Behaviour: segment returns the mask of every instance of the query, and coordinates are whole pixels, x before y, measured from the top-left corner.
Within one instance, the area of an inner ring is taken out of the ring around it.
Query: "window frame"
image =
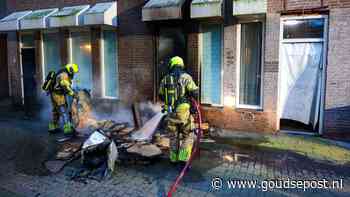
[[[329,43],[328,39],[329,35],[329,15],[325,14],[320,14],[316,15],[309,15],[301,16],[291,15],[281,16],[280,20],[279,51],[279,62],[281,58],[281,52],[282,44],[287,43],[313,42],[323,43],[323,56],[322,73],[321,78],[322,76],[321,85],[321,93],[319,119],[319,125],[318,132],[321,136],[323,134],[324,122],[325,101],[326,83],[326,76],[328,61],[327,63],[328,57],[327,58],[328,51],[328,47]],[[289,39],[283,39],[283,22],[287,20],[314,19],[319,19],[324,18],[324,34],[323,38],[316,39],[314,38]],[[277,97],[278,95],[277,102],[277,111],[278,129],[280,129],[280,124],[279,124],[281,116],[280,101],[281,76],[282,74],[278,71],[278,86]],[[280,63],[277,70],[281,70],[281,65]]]
[[[107,99],[115,100],[119,100],[120,99],[120,95],[119,78],[119,65],[118,58],[119,54],[118,47],[119,43],[118,42],[118,31],[115,31],[117,30],[113,28],[103,27],[102,29],[101,27],[100,35],[101,39],[100,40],[100,59],[101,57],[100,77],[102,82],[101,85],[102,90],[101,94],[102,98]],[[116,53],[118,54],[115,54],[116,58],[116,63],[118,63],[114,66],[117,66],[117,71],[118,78],[116,82],[118,85],[117,92],[117,96],[115,97],[110,96],[106,96],[106,90],[105,71],[105,64],[104,41],[104,31],[112,31],[115,33],[116,39],[116,44],[115,42],[116,49]]]
[[[263,100],[264,86],[264,73],[265,45],[265,21],[263,20],[249,20],[247,21],[242,21],[237,24],[236,29],[236,37],[237,41],[236,46],[236,90],[235,107],[241,109],[263,110],[263,106],[264,98]],[[241,60],[240,61],[241,55],[241,24],[252,23],[258,23],[259,21],[262,25],[261,50],[261,60],[260,87],[261,85],[260,92],[260,105],[256,105],[240,104],[239,98],[240,94],[240,76],[241,64],[240,66]]]
[[[214,107],[223,107],[224,105],[224,57],[224,48],[225,50],[224,41],[224,25],[222,24],[212,23],[209,22],[205,23],[201,23],[199,26],[199,45],[198,47],[199,51],[200,71],[200,81],[199,91],[200,96],[202,92],[203,70],[203,57],[204,59],[203,52],[203,26],[210,25],[216,25],[220,27],[221,31],[221,56],[220,75],[221,80],[220,87],[220,102],[219,104],[211,103],[207,103],[202,101],[202,97],[200,100],[200,103],[204,105],[206,105]]]
[[[41,61],[42,77],[42,81],[44,82],[46,77],[45,68],[45,58],[44,41],[44,34],[48,34],[52,33],[54,34],[58,34],[59,38],[60,37],[60,33],[58,29],[45,29],[40,32],[41,36],[40,34],[41,39],[40,40],[40,50],[42,51],[41,54]],[[61,56],[59,57],[61,61],[62,62]],[[61,51],[60,52],[61,54]]]
[[[17,41],[18,39],[17,47],[18,47],[17,51],[19,54],[19,60],[20,70],[21,82],[20,80],[21,86],[21,104],[24,105],[24,75],[22,59],[21,55],[22,51],[20,50],[27,48],[35,49],[35,33],[36,32],[28,30],[30,31],[19,31],[17,35]],[[34,38],[34,46],[28,47],[23,47],[22,38],[23,35],[25,35],[32,34]],[[11,87],[10,89],[10,94],[11,92]],[[9,85],[11,85],[11,80],[10,83]]]
[[[328,16],[324,15],[309,15],[305,16],[282,16],[280,20],[280,42],[283,43],[292,43],[311,42],[327,42],[328,37],[325,33],[327,33],[326,28],[327,26],[328,28]],[[304,19],[324,19],[324,35],[323,38],[283,38],[284,26],[283,26],[285,21],[290,20],[302,20]]]
[[[76,27],[74,28],[69,28],[68,31],[69,32],[68,43],[67,48],[68,46],[67,52],[68,50],[68,63],[74,63],[72,62],[73,56],[73,47],[72,41],[73,43],[72,37],[72,33],[89,33],[90,39],[90,44],[92,48],[92,40],[91,31],[92,31],[90,27]],[[94,65],[93,64],[93,55],[91,50],[90,54],[92,70],[91,69],[92,78],[92,80],[94,76],[93,69]],[[90,92],[91,97],[93,98],[94,96],[95,89],[92,81],[91,83],[92,85]]]

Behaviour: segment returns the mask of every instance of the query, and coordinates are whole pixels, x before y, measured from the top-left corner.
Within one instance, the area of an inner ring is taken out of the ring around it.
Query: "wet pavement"
[[[247,135],[241,133],[238,135],[224,136],[224,138],[217,138],[215,143],[208,141],[201,144],[200,157],[195,160],[191,168],[182,181],[174,196],[283,196],[350,196],[350,151],[338,147],[316,138],[308,139],[293,136]],[[88,180],[84,182],[70,181],[65,174],[70,167],[57,174],[50,174],[42,164],[56,152],[55,136],[49,136],[45,131],[46,123],[34,120],[26,120],[14,115],[7,118],[1,115],[0,122],[0,128],[2,135],[0,139],[0,196],[135,196],[164,196],[179,173],[179,169],[169,163],[165,158],[148,165],[118,165],[115,174],[110,178],[102,181]],[[313,181],[324,179],[330,181],[342,181],[343,188],[339,189],[294,189],[280,188],[275,180],[294,181],[304,180]],[[237,182],[226,182],[231,180],[256,181],[255,189],[246,185],[244,189],[239,187]],[[268,184],[272,187],[263,192]]]

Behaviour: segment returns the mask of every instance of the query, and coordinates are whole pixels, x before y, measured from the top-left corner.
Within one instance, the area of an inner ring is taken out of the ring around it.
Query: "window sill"
[[[201,103],[200,105],[204,107],[213,108],[224,108],[224,106],[220,104],[215,104]]]
[[[102,101],[120,101],[120,99],[119,98],[109,97],[92,97],[93,100]]]
[[[235,111],[240,112],[245,112],[249,111],[250,112],[263,112],[263,108],[260,106],[237,106],[235,109]]]

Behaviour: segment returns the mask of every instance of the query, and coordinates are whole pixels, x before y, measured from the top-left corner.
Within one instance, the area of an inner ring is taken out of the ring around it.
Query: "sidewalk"
[[[201,144],[201,156],[195,160],[190,170],[185,176],[174,196],[269,196],[315,196],[319,197],[337,196],[342,197],[350,196],[350,150],[335,145],[330,141],[315,137],[280,135],[272,135],[242,132],[225,131],[216,137],[214,142],[209,140]],[[162,159],[150,165],[118,165],[113,178],[99,182],[92,180],[83,183],[68,180],[65,174],[70,167],[58,174],[50,174],[43,167],[42,163],[55,152],[55,136],[48,135],[46,131],[46,122],[18,119],[15,112],[12,117],[0,118],[0,129],[2,133],[0,141],[0,195],[19,196],[101,196],[105,197],[112,196],[164,196],[179,172],[167,159]],[[293,189],[271,188],[268,192],[263,192],[260,183],[265,180],[275,180],[319,180],[326,179],[330,181],[342,179],[344,184],[343,189],[307,189],[304,193],[303,189]],[[255,180],[260,187],[240,189],[230,189],[225,185],[221,188],[216,188],[211,184],[216,176],[223,181],[230,180]]]

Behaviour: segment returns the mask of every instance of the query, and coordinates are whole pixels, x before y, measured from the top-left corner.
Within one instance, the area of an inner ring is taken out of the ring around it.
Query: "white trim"
[[[18,42],[18,46],[19,48],[18,50],[20,54],[19,55],[19,62],[20,68],[21,84],[21,93],[22,105],[26,104],[24,102],[24,79],[23,70],[22,57],[22,53],[21,49],[22,45],[22,34],[20,31],[18,34],[19,39],[18,37],[19,44]]]
[[[73,28],[69,28],[68,49],[68,53],[69,51],[68,58],[68,63],[76,63],[74,62],[73,61],[73,47],[72,33],[79,33],[77,34],[84,33],[88,33],[89,35],[89,42],[92,48],[92,42],[91,29],[88,27],[71,27]],[[91,72],[92,78],[93,80],[93,66],[94,68],[92,57],[92,50],[90,53],[91,68]],[[94,96],[94,85],[92,81],[91,83],[91,87],[90,91],[92,99]]]
[[[68,51],[67,49],[68,53],[68,62],[71,63],[72,63],[73,56],[72,53],[73,53],[72,48],[72,35],[71,37],[72,32],[73,31],[69,30],[68,41],[68,45],[67,43]]]
[[[41,37],[40,46],[42,51],[41,55],[41,59],[42,65],[41,64],[42,70],[43,83],[45,81],[46,75],[49,73],[45,73],[45,56],[44,39],[44,35],[47,34],[56,34],[58,36],[58,40],[60,36],[58,30],[48,30],[46,29],[41,31]],[[59,47],[59,53],[60,57],[59,58],[62,65],[61,53],[60,48],[61,46],[61,44],[60,44],[56,47]],[[70,46],[67,46],[67,50],[69,47]],[[61,68],[63,66],[61,65],[60,65]],[[59,39],[58,42],[60,42]]]
[[[263,110],[263,106],[264,98],[263,100],[264,88],[264,58],[265,54],[264,50],[265,44],[265,22],[262,20],[254,20],[250,21],[245,21],[237,24],[237,35],[236,56],[236,93],[235,106],[236,108],[249,109]],[[260,105],[253,105],[241,104],[239,103],[240,89],[240,70],[241,44],[241,24],[245,24],[243,23],[261,23],[262,25],[261,34],[261,60],[260,64],[261,68],[260,79]]]
[[[45,74],[46,76],[45,69],[45,58],[44,43],[44,36],[45,32],[42,31],[40,32],[41,36],[40,42],[41,54],[41,62],[42,62],[41,66],[42,72],[42,82],[44,82],[46,77]]]
[[[325,40],[326,39],[316,38],[309,38],[305,39],[284,39],[280,42],[285,43],[303,43],[308,42],[306,43],[315,42],[324,42]]]
[[[100,50],[101,66],[101,70],[100,77],[102,81],[102,97],[105,98],[106,92],[105,74],[105,61],[104,56],[105,58],[104,49],[104,33],[103,28],[100,33],[101,38],[100,41]]]
[[[328,61],[327,63],[328,45],[328,28],[329,30],[328,23],[328,16],[326,15],[323,16],[324,20],[324,31],[323,54],[323,68],[322,73],[321,92],[320,108],[319,121],[319,134],[321,135],[323,134],[324,124],[324,117],[325,105],[326,87],[326,76]]]
[[[236,106],[236,109],[247,109],[262,110],[263,109],[262,106],[255,105],[251,105],[239,104],[240,105]]]
[[[201,67],[203,66],[203,58],[205,58],[203,55],[203,34],[202,29],[203,31],[203,26],[208,25],[216,25],[220,27],[221,35],[221,57],[220,73],[220,81],[221,79],[220,86],[220,103],[207,103],[202,101],[202,99],[201,98],[201,103],[210,105],[214,107],[222,107],[224,106],[223,101],[224,103],[224,81],[224,65],[223,67],[224,61],[224,27],[222,24],[218,24],[202,23],[200,26],[199,43],[199,47],[200,63]],[[201,82],[204,81],[203,78],[203,69],[201,68],[200,71],[200,80]],[[202,88],[199,90],[202,91]],[[201,91],[200,93],[201,94],[202,92]]]
[[[318,42],[323,43],[323,58],[321,86],[321,98],[320,102],[319,123],[319,127],[318,132],[321,136],[322,132],[323,134],[324,115],[325,96],[326,86],[326,74],[327,64],[328,42],[328,15],[308,15],[304,16],[282,16],[280,19],[280,36],[279,51],[278,80],[278,84],[277,97],[278,95],[277,104],[277,120],[279,125],[277,129],[281,131],[280,128],[281,111],[280,106],[281,100],[280,96],[281,82],[281,53],[282,45],[285,43],[294,43],[309,42],[307,43]],[[288,20],[313,19],[321,19],[322,17],[324,20],[324,31],[323,38],[309,38],[287,39],[283,39],[283,25],[284,21]]]

